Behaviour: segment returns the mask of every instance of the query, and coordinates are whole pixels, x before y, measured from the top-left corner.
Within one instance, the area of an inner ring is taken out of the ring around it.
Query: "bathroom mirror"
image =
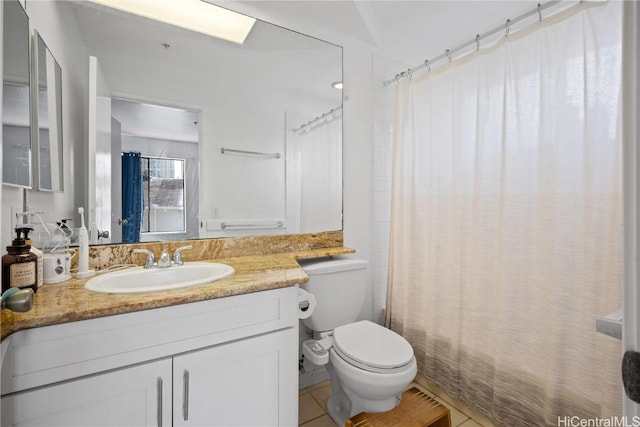
[[[4,0],[3,25],[3,106],[2,123],[3,141],[2,145],[3,157],[2,180],[4,184],[29,188],[32,184],[31,155],[30,86],[29,33],[29,20],[20,2],[13,0]]]
[[[63,150],[62,127],[62,72],[60,66],[38,32],[34,30],[32,50],[33,77],[33,105],[38,107],[33,109],[32,124],[32,136],[34,179],[34,188],[45,191],[63,191]]]
[[[207,238],[249,235],[333,231],[342,229],[342,114],[325,114],[342,106],[342,93],[330,84],[342,80],[342,48],[265,22],[257,21],[243,44],[237,44],[86,2],[66,2],[66,9],[74,13],[88,54],[96,57],[113,98],[195,111],[201,119],[195,124],[198,136],[199,160],[195,172],[199,179],[199,212],[197,237]],[[320,128],[325,121],[332,121],[339,131],[331,133],[332,166],[311,175],[301,174],[300,148],[296,148],[296,129],[324,115],[325,119],[316,122],[308,128]],[[331,220],[323,223],[313,220],[311,228],[303,228],[301,204],[310,202],[326,206],[322,200],[311,200],[317,192],[290,180],[302,176],[322,182],[329,178],[334,182],[331,206],[335,207]],[[158,129],[137,130],[137,137],[149,139],[181,139],[157,134]],[[118,235],[113,230],[120,214],[112,209],[111,236]],[[160,240],[170,240],[183,236],[167,234]],[[185,176],[194,174],[186,164]],[[97,224],[99,231],[108,228]]]

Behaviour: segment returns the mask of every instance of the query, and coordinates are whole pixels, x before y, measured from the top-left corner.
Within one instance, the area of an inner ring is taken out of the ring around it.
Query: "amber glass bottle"
[[[2,260],[2,293],[11,287],[26,288],[31,288],[35,293],[37,290],[37,256],[30,252],[31,246],[25,243],[31,228],[16,228],[17,237],[13,241],[11,245],[7,247],[7,254],[3,255]]]

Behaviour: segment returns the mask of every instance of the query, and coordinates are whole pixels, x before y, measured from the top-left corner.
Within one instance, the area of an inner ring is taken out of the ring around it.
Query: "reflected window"
[[[182,232],[186,231],[185,220],[185,181],[184,177],[185,159],[173,159],[149,157],[142,156],[141,160],[142,164],[144,209],[142,229],[142,233],[171,232]]]

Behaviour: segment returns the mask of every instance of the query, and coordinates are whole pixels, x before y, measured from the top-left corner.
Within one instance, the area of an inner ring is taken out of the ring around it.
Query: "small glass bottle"
[[[17,236],[9,247],[7,246],[7,254],[3,255],[2,260],[2,291],[3,293],[8,289],[12,287],[25,288],[31,288],[35,293],[37,290],[37,256],[30,252],[31,248],[26,242],[30,228],[25,227],[15,229]]]

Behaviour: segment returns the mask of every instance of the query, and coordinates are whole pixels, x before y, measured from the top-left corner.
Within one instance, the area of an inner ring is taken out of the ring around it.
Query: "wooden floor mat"
[[[401,403],[397,407],[390,411],[381,413],[361,413],[352,417],[346,421],[346,427],[450,427],[451,425],[449,409],[444,406],[430,396],[424,393],[415,387],[412,387],[404,392]]]

